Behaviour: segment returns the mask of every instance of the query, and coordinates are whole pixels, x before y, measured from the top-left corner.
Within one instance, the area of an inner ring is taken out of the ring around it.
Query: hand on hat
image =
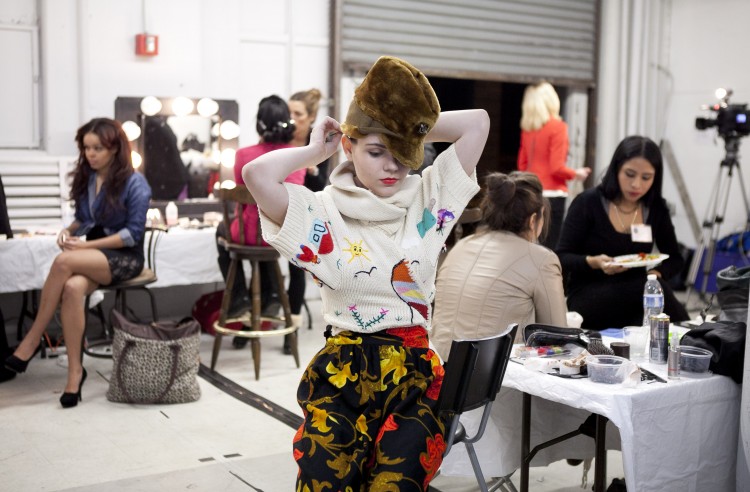
[[[316,145],[322,147],[322,157],[320,162],[324,161],[336,152],[340,143],[342,132],[339,123],[334,119],[330,117],[325,117],[317,124],[313,128],[310,139],[310,145]]]

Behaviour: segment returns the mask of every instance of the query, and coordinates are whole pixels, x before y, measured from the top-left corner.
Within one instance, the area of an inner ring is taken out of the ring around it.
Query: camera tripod
[[[711,192],[708,206],[703,223],[703,231],[700,244],[693,257],[687,278],[688,284],[688,300],[697,280],[697,276],[701,260],[703,259],[702,278],[699,290],[701,298],[705,298],[708,280],[715,260],[716,246],[720,227],[723,222],[727,208],[731,183],[736,172],[738,176],[744,205],[747,215],[745,230],[750,230],[750,208],[742,174],[737,155],[739,147],[739,138],[735,136],[726,136],[725,141],[726,155],[720,165],[719,172]]]

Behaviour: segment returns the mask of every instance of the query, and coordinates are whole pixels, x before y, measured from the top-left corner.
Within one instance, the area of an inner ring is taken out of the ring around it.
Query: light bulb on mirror
[[[221,189],[233,189],[236,187],[236,183],[232,180],[224,180],[221,184]]]
[[[138,169],[142,164],[142,159],[141,155],[137,152],[135,151],[131,151],[131,159],[132,165],[134,169]]]
[[[210,98],[203,98],[198,101],[197,106],[197,110],[200,115],[204,117],[210,117],[214,115],[218,112],[219,106],[217,102]]]
[[[225,149],[221,151],[221,166],[228,168],[234,168],[235,155],[236,151],[230,148],[231,149]]]
[[[140,108],[143,113],[147,116],[152,116],[160,112],[162,108],[162,104],[160,100],[153,96],[147,96],[142,99],[140,104]]]
[[[172,109],[173,113],[177,116],[185,116],[191,113],[194,108],[194,104],[192,100],[186,97],[182,96],[178,96],[173,99],[172,104]]]
[[[222,159],[221,151],[217,148],[216,148],[211,151],[211,159],[216,165],[221,164],[221,157]]]
[[[131,120],[123,122],[122,127],[129,141],[133,141],[138,139],[141,134],[141,129],[139,125]]]
[[[239,137],[240,132],[240,128],[238,124],[231,120],[224,120],[220,125],[220,134],[223,139],[227,140],[231,140],[235,138]]]

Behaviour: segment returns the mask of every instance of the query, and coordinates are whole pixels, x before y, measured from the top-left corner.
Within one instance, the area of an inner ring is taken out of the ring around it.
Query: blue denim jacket
[[[125,208],[118,208],[111,213],[105,216],[104,211],[107,206],[104,192],[96,193],[96,174],[92,173],[89,179],[87,191],[76,203],[75,218],[81,225],[76,232],[77,236],[85,235],[96,225],[101,225],[106,235],[119,234],[125,246],[130,247],[134,246],[141,241],[144,235],[147,211],[149,206],[151,195],[151,189],[144,176],[136,171],[129,177],[119,200]]]

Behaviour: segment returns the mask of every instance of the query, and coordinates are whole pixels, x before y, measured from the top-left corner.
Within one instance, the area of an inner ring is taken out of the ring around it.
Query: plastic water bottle
[[[178,209],[176,205],[172,200],[167,205],[165,209],[165,213],[166,223],[169,226],[175,226],[178,222]]]
[[[644,310],[643,323],[644,326],[650,326],[650,316],[661,314],[664,307],[664,297],[662,288],[655,274],[649,274],[644,288],[643,299],[643,306]]]

